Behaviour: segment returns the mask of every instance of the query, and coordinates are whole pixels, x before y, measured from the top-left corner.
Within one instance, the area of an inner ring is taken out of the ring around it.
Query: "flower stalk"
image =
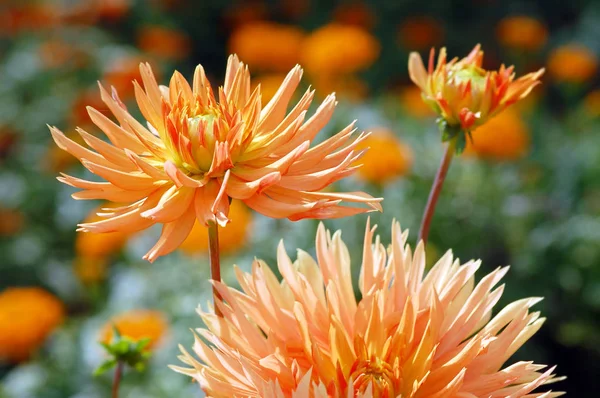
[[[444,183],[446,176],[455,153],[458,139],[458,135],[452,139],[448,141],[442,160],[438,169],[433,183],[430,192],[423,216],[419,233],[419,240],[423,240],[423,243],[427,243],[431,223],[434,214],[436,205]]]
[[[211,274],[211,279],[215,282],[221,282],[220,255],[218,233],[218,224],[211,220],[208,224],[209,253]],[[213,284],[213,296],[215,308],[215,312],[218,316],[222,316],[222,313],[216,303],[223,298]]]
[[[121,380],[124,367],[124,362],[120,361],[119,361],[116,366],[114,376],[112,388],[112,398],[118,398],[120,382]]]

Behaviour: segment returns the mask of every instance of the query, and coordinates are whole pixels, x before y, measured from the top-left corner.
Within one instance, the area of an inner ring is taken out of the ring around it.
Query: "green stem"
[[[455,152],[457,139],[453,138],[447,145],[441,162],[435,177],[424,212],[419,233],[419,239],[426,243],[428,238],[431,223],[435,210],[436,205],[440,194],[449,168]]]
[[[116,366],[115,371],[112,388],[112,398],[118,398],[119,392],[119,388],[122,376],[124,365],[123,361],[119,361]]]
[[[209,222],[208,228],[209,246],[209,252],[211,275],[211,279],[215,282],[221,282],[220,255],[218,233],[218,225],[214,222]],[[219,308],[216,303],[222,300],[222,298],[220,294],[213,284],[213,293],[215,313],[219,316],[223,316]]]

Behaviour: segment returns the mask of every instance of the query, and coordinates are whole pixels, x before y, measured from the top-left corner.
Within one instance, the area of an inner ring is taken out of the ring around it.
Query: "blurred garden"
[[[99,342],[110,342],[114,327],[132,339],[149,338],[147,367],[125,370],[120,397],[204,397],[196,382],[167,368],[178,364],[179,344],[190,348],[194,339],[189,330],[203,326],[195,309],[212,301],[209,267],[207,229],[198,222],[178,250],[151,263],[141,259],[161,234],[159,225],[134,234],[120,231],[101,234],[77,232],[77,223],[97,221],[99,209],[117,205],[97,200],[73,200],[76,189],[55,180],[62,173],[85,179],[91,174],[72,156],[55,145],[47,125],[55,126],[78,144],[104,137],[88,115],[88,105],[110,117],[97,83],[117,89],[121,102],[140,120],[133,80],[141,81],[139,62],[149,62],[160,84],[168,84],[174,69],[191,81],[196,65],[202,64],[214,89],[222,84],[229,54],[236,54],[250,69],[253,89],[260,84],[263,104],[267,104],[296,63],[305,70],[294,101],[310,86],[315,89],[315,105],[335,91],[338,104],[333,117],[316,139],[321,141],[346,127],[354,119],[359,130],[373,133],[358,146],[369,149],[356,173],[333,184],[334,191],[363,191],[383,199],[383,211],[323,221],[328,230],[340,229],[353,259],[353,279],[357,285],[366,220],[377,225],[382,242],[390,242],[392,219],[411,231],[407,241],[416,245],[420,220],[443,150],[435,113],[421,99],[421,91],[410,79],[407,66],[410,51],[418,51],[426,62],[431,48],[447,47],[449,58],[466,56],[478,42],[485,53],[484,68],[497,69],[501,64],[514,65],[518,77],[545,67],[542,83],[526,98],[475,130],[463,153],[454,160],[438,204],[426,250],[429,267],[450,248],[460,260],[482,259],[482,273],[510,264],[499,306],[523,297],[545,297],[535,308],[546,320],[542,328],[513,357],[558,366],[556,373],[568,377],[551,388],[576,397],[600,397],[600,46],[600,2],[593,0],[367,0],[330,1],[304,0],[193,1],[181,0],[2,0],[0,7],[0,398],[93,398],[110,396],[113,373],[93,374],[108,356]],[[296,259],[296,248],[315,254],[315,236],[320,220],[269,219],[234,198],[229,213],[230,223],[219,231],[223,280],[237,287],[233,264],[248,272],[257,257],[276,269],[279,240],[283,239],[289,256]],[[89,136],[76,133],[80,126]]]

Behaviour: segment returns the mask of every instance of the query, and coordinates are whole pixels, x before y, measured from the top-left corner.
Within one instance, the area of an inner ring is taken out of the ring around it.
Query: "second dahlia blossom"
[[[547,398],[559,396],[561,392],[535,392],[539,387],[557,380],[551,368],[531,362],[520,362],[504,366],[512,354],[540,328],[544,320],[539,313],[529,310],[540,298],[527,298],[513,302],[494,315],[492,311],[502,295],[504,285],[496,286],[509,268],[498,268],[475,283],[475,274],[481,264],[477,260],[462,264],[448,251],[426,274],[424,245],[420,243],[414,251],[406,244],[407,234],[394,222],[391,246],[384,247],[367,223],[359,287],[362,298],[357,301],[352,283],[351,258],[338,230],[332,237],[321,224],[316,237],[316,261],[304,251],[298,251],[298,260],[292,262],[281,244],[278,251],[278,268],[283,278],[281,284],[266,264],[256,260],[250,273],[236,272],[242,291],[215,283],[225,302],[216,301],[224,317],[199,310],[207,329],[198,329],[193,350],[201,361],[182,347],[181,360],[189,367],[172,367],[177,371],[193,377],[210,397],[305,397],[499,398],[508,397]]]
[[[315,92],[309,89],[288,112],[288,106],[303,74],[299,65],[291,70],[271,100],[262,107],[260,86],[252,91],[248,68],[234,55],[229,58],[224,85],[214,93],[201,65],[197,66],[191,86],[177,71],[172,77],[168,87],[158,85],[148,64],[140,64],[143,87],[134,81],[136,100],[145,121],[141,124],[129,112],[115,90],[110,94],[100,85],[102,100],[116,118],[116,123],[94,108],[87,107],[92,122],[105,133],[110,143],[99,139],[83,130],[77,130],[91,150],[68,138],[56,128],[51,128],[52,135],[58,146],[77,157],[88,170],[107,181],[93,182],[65,175],[59,178],[62,182],[84,190],[73,195],[77,199],[102,199],[124,204],[100,214],[104,219],[96,222],[81,224],[80,230],[93,232],[138,231],[159,222],[164,225],[160,239],[144,258],[151,261],[176,249],[186,238],[197,219],[204,224],[215,221],[221,225],[227,224],[230,198],[242,200],[251,208],[270,217],[297,220],[304,218],[330,218],[351,215],[371,210],[381,210],[380,200],[361,192],[341,193],[321,192],[330,184],[354,172],[356,168],[353,164],[363,153],[354,149],[367,135],[363,133],[353,140],[353,123],[337,134],[315,146],[309,146],[315,137],[331,118],[336,102],[334,95],[328,96],[311,117],[307,113]],[[343,201],[367,204],[368,208],[345,207],[339,204]]]
[[[462,59],[455,58],[448,61],[445,47],[441,49],[436,64],[434,59],[435,53],[432,48],[426,69],[419,54],[414,52],[410,54],[408,67],[411,80],[421,89],[424,101],[432,107],[440,116],[443,122],[451,128],[460,128],[467,133],[486,122],[487,120],[521,99],[527,96],[536,85],[540,84],[539,78],[544,74],[544,69],[525,75],[515,80],[514,66],[506,67],[502,65],[498,71],[488,71],[482,68],[483,52],[478,44],[468,56]]]

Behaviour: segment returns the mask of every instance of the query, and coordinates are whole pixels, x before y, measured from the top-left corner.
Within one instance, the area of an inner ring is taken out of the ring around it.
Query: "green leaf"
[[[98,368],[96,368],[93,374],[93,375],[97,377],[97,376],[101,375],[110,370],[117,365],[118,361],[114,358],[110,358],[112,359],[107,360],[101,364]]]

